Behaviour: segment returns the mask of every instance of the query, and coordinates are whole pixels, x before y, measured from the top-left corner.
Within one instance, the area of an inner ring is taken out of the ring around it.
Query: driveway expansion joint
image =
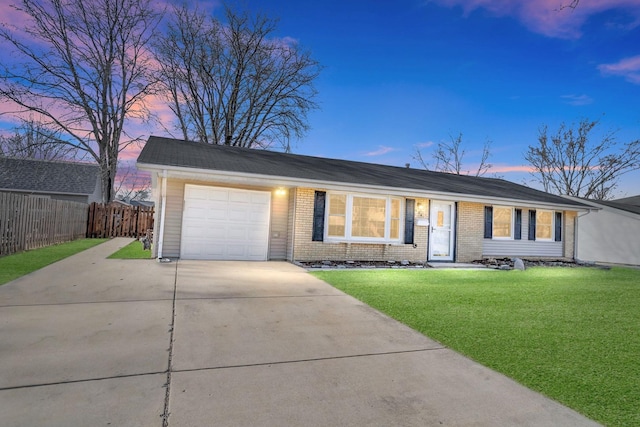
[[[156,375],[166,374],[168,372],[166,371],[149,372],[129,374],[117,375],[105,377],[82,378],[82,379],[58,381],[47,383],[29,384],[4,387],[0,387],[0,391],[16,390],[59,385],[73,384],[109,380]]]
[[[346,297],[349,295],[329,294],[321,294],[315,295],[311,294],[309,295],[287,295],[265,296],[223,296],[201,297],[177,297],[178,301],[205,300],[222,300],[245,299],[273,299],[296,298],[304,298],[327,297]]]
[[[170,340],[168,352],[168,361],[166,373],[167,374],[165,398],[164,403],[164,408],[162,416],[162,423],[163,427],[169,427],[169,418],[170,412],[169,408],[170,400],[171,376],[172,370],[172,364],[174,341],[175,324],[176,318],[176,300],[177,292],[178,270],[178,262],[175,263],[174,284],[172,306],[172,316],[170,328]]]
[[[116,300],[94,301],[61,302],[48,303],[28,304],[14,304],[0,305],[0,309],[4,308],[19,307],[41,307],[54,306],[77,305],[90,305],[101,304],[124,303],[154,302],[163,301],[172,301],[172,298],[158,298],[156,299],[146,299],[124,300]]]
[[[375,353],[366,353],[349,355],[301,359],[253,363],[234,365],[219,366],[183,369],[173,369],[172,373],[182,373],[203,371],[228,369],[277,365],[293,364],[300,363],[347,359],[363,357],[369,357],[404,354],[448,350],[448,348],[444,346],[435,347],[407,350],[392,351]]]

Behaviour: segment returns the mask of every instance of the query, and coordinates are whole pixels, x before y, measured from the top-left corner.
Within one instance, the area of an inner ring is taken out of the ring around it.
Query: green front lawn
[[[608,426],[640,426],[640,270],[617,268],[608,271],[589,268],[532,268],[525,271],[443,270],[326,271],[312,273],[317,277],[455,350]]]
[[[136,240],[112,254],[107,258],[112,259],[151,259],[151,250],[143,250],[143,245],[141,241]]]
[[[80,239],[74,241],[19,253],[6,256],[0,257],[0,285],[4,284],[55,262],[80,252],[104,242],[109,239]]]

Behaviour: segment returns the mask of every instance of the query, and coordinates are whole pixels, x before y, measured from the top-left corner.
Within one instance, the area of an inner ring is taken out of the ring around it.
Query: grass
[[[136,240],[112,254],[107,258],[112,259],[151,259],[151,250],[144,250],[142,242]]]
[[[60,244],[0,257],[0,285],[4,284],[60,260],[102,243],[108,239],[80,239],[71,242]]]
[[[608,426],[636,426],[640,424],[640,270],[617,268],[608,271],[588,268],[533,268],[523,271],[446,270],[324,271],[313,274],[345,292],[455,350]]]

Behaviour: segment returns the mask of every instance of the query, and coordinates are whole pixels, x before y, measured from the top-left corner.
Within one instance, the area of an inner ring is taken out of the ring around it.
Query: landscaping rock
[[[514,263],[514,269],[521,270],[519,271],[524,271],[525,269],[526,268],[523,260],[519,258],[515,258]]]
[[[507,264],[502,264],[504,265],[500,265],[499,270],[506,270],[504,271],[512,270],[512,267],[511,266]]]

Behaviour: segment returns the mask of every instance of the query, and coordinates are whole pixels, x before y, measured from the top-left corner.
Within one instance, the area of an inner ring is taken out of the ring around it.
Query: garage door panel
[[[239,206],[233,205],[229,207],[229,218],[236,222],[244,222],[250,220],[250,215],[246,206]]]
[[[229,195],[229,199],[228,197],[229,202],[234,203],[234,202],[239,203],[250,204],[252,200],[252,194],[245,192],[230,192]]]
[[[207,218],[214,221],[219,220],[224,220],[228,218],[229,217],[228,212],[226,209],[216,206],[214,207],[213,207],[208,211]]]
[[[189,192],[188,197],[189,199],[198,200],[207,200],[210,198],[211,192],[207,191],[206,188],[204,188],[192,187]]]
[[[185,211],[183,215],[181,250],[181,257],[188,259],[241,260],[267,260],[271,193],[213,187],[185,185]]]

